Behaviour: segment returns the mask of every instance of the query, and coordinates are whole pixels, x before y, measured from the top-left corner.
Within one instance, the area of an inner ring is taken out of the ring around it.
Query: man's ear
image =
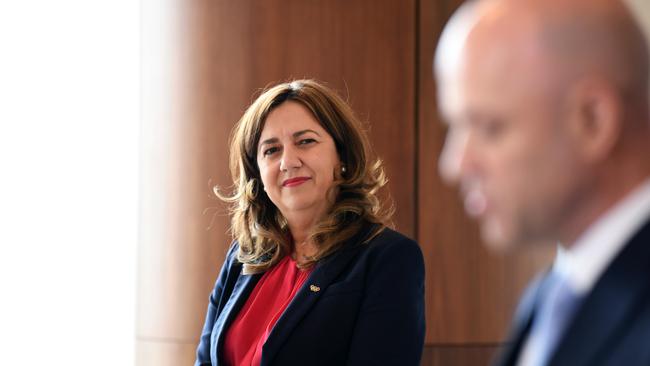
[[[623,112],[622,97],[616,87],[610,82],[597,79],[579,81],[572,89],[569,96],[571,110],[568,127],[577,151],[586,163],[597,163],[610,156],[618,143],[620,138],[624,116]]]

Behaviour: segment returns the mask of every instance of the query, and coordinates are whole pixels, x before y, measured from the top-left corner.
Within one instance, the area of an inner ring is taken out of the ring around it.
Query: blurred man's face
[[[497,42],[478,38],[474,43],[469,43],[460,63],[446,73],[438,75],[440,107],[449,128],[439,165],[441,175],[448,181],[459,185],[467,214],[479,220],[483,238],[489,245],[501,248],[540,240],[555,239],[567,214],[566,209],[576,194],[575,176],[579,175],[565,121],[567,117],[565,91],[553,81],[552,71],[532,50],[520,49],[507,40]]]

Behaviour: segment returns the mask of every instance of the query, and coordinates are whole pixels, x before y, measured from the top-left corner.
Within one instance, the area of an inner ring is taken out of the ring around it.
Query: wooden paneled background
[[[138,272],[137,365],[191,365],[203,321],[208,297],[230,241],[227,210],[212,194],[212,185],[229,186],[227,141],[231,129],[247,106],[265,86],[295,78],[319,78],[345,96],[360,117],[367,122],[375,151],[384,160],[390,181],[389,190],[396,206],[395,228],[419,241],[426,259],[427,336],[422,365],[486,365],[504,339],[511,314],[524,285],[537,270],[549,262],[550,253],[517,253],[506,257],[490,253],[480,245],[475,224],[465,218],[456,191],[443,185],[437,174],[437,160],[445,133],[436,111],[435,87],[430,67],[437,38],[445,22],[461,0],[240,0],[164,0],[166,12],[160,11],[160,2],[143,0],[143,109],[141,197],[141,229]]]

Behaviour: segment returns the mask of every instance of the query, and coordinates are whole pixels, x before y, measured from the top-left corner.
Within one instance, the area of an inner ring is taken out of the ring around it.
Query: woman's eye
[[[305,138],[307,139],[303,139],[298,142],[299,145],[304,145],[309,144],[315,142],[316,142],[316,140],[311,138]]]
[[[263,155],[266,156],[271,155],[279,150],[278,149],[277,147],[272,147],[267,149],[266,148],[263,152]]]

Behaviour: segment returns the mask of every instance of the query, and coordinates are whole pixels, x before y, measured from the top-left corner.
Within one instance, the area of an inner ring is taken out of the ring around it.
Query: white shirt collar
[[[565,248],[559,245],[557,254],[552,270],[557,272],[568,280],[573,290],[579,295],[583,295],[589,292],[610,263],[632,237],[650,217],[650,178],[631,192],[622,200],[604,214],[585,231],[571,248]]]

